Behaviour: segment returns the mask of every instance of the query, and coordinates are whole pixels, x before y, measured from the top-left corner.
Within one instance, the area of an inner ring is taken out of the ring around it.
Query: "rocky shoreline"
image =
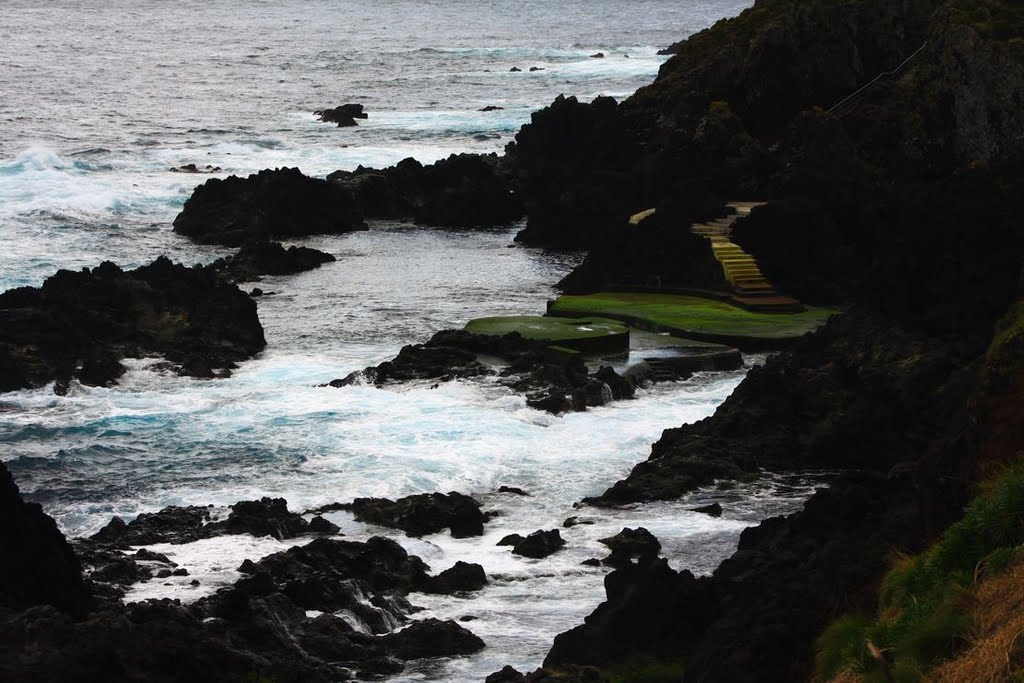
[[[334,257],[270,240],[364,229],[368,217],[464,228],[493,226],[528,216],[517,241],[554,248],[588,248],[588,260],[562,283],[570,291],[591,292],[611,283],[658,282],[660,287],[719,288],[723,278],[703,242],[679,227],[718,215],[736,197],[768,200],[736,224],[736,241],[756,257],[772,280],[807,302],[844,305],[844,312],[752,372],[711,418],[665,431],[646,461],[585,505],[606,507],[677,498],[695,488],[777,472],[825,470],[836,476],[797,513],[744,530],[737,551],[708,577],[672,569],[645,528],[608,538],[606,600],[580,625],[558,636],[540,669],[525,675],[506,666],[487,681],[604,681],[629,669],[629,680],[653,680],[635,665],[669,667],[664,681],[809,681],[819,635],[844,613],[871,610],[894,553],[920,553],[954,522],[992,468],[1021,459],[1020,416],[1014,406],[1024,379],[1020,338],[1024,234],[1016,207],[1024,193],[1024,62],[1015,11],[994,0],[981,16],[962,1],[761,2],[676,46],[655,83],[625,101],[560,99],[534,116],[502,158],[457,155],[427,167],[409,160],[387,170],[361,169],[317,181],[288,168],[203,184],[190,198],[173,229],[197,242],[242,247],[237,256],[192,269],[162,259],[130,272],[108,263],[80,273],[59,272],[41,286],[0,293],[0,390],[117,381],[122,358],[161,353],[183,374],[214,377],[266,346],[253,301],[232,282],[315,267]],[[38,505],[23,502],[9,472],[0,464],[0,509],[5,520],[0,582],[0,677],[16,680],[150,680],[159,672],[170,679],[325,681],[388,676],[418,658],[473,653],[485,644],[457,622],[411,619],[410,592],[476,591],[488,580],[481,566],[461,563],[436,574],[392,540],[345,541],[324,517],[291,513],[283,500],[240,501],[223,520],[213,521],[205,508],[179,508],[112,523],[91,538],[69,543]],[[514,335],[491,337],[448,330],[384,363],[330,383],[332,387],[479,376],[493,372],[479,356],[503,358],[503,381],[536,408],[559,413],[631,396],[643,378],[587,368],[579,356],[552,358],[549,349]],[[246,578],[188,606],[168,600],[122,605],[124,585],[181,569],[158,556],[123,552],[128,546],[192,540],[223,534],[314,539],[239,567]],[[479,536],[489,518],[478,502],[455,492],[400,499],[361,499],[337,505],[365,520],[415,536],[448,531],[454,537]],[[502,539],[518,555],[541,558],[564,546],[557,529]],[[845,96],[899,64],[900,71],[846,104]],[[344,609],[360,617],[369,634],[332,614]],[[629,216],[654,208],[654,220],[630,225]]]

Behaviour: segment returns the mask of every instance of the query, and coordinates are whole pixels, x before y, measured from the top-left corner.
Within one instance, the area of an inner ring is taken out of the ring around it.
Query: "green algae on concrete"
[[[471,321],[465,326],[466,331],[489,336],[501,336],[516,331],[528,340],[551,342],[555,345],[586,353],[626,352],[629,348],[629,328],[615,320],[590,316],[575,316],[564,318],[545,316],[482,317]]]
[[[834,313],[835,309],[808,307],[806,311],[791,313],[765,313],[749,311],[718,300],[692,296],[652,293],[603,292],[589,295],[565,295],[549,304],[548,313],[555,316],[570,317],[581,316],[585,317],[600,316],[622,321],[636,328],[667,332],[684,337],[733,345],[749,350],[766,349],[783,345],[821,326]]]

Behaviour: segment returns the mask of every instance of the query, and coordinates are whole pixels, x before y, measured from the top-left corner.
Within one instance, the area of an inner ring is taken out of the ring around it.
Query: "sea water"
[[[158,359],[134,359],[117,387],[89,388],[73,384],[67,396],[55,396],[49,387],[0,395],[0,454],[28,499],[39,501],[69,536],[93,533],[116,514],[126,518],[174,504],[224,505],[265,495],[285,497],[296,511],[357,497],[460,490],[497,513],[482,538],[453,539],[445,533],[417,539],[356,522],[344,512],[329,515],[351,539],[388,534],[439,571],[460,560],[482,563],[491,584],[472,598],[413,595],[424,616],[476,618],[464,624],[483,638],[488,648],[473,657],[414,663],[401,680],[478,680],[507,663],[526,670],[539,665],[554,635],[575,625],[602,600],[604,570],[579,564],[606,553],[597,540],[628,526],[644,526],[658,536],[673,567],[706,574],[733,551],[741,529],[765,517],[796,510],[817,482],[797,477],[767,479],[730,490],[705,489],[679,500],[612,511],[573,507],[583,497],[600,493],[646,456],[663,430],[709,416],[742,379],[744,372],[699,373],[691,380],[642,389],[636,399],[559,417],[531,409],[491,377],[445,383],[416,382],[390,388],[317,386],[393,356],[401,347],[483,315],[540,314],[558,282],[582,256],[511,246],[516,228],[461,232],[377,222],[368,231],[301,242],[336,255],[337,261],[298,276],[263,278],[258,306],[269,347],[223,380],[185,379],[158,369]],[[183,263],[208,262],[228,250],[192,244],[172,233],[169,225],[201,177],[168,170],[186,164],[221,167],[216,177],[290,165],[316,176],[361,165],[385,166],[410,155],[426,163],[459,151],[499,152],[536,110],[559,95],[623,97],[654,78],[662,61],[656,50],[747,6],[748,1],[610,0],[505,3],[463,0],[375,0],[359,3],[319,0],[132,2],[6,0],[0,27],[0,289],[41,283],[52,271],[113,261],[134,268],[164,253]],[[291,545],[242,535],[156,548],[190,570],[188,580],[153,581],[130,589],[128,600],[170,596],[190,602],[238,578],[237,565]],[[567,548],[544,560],[523,560],[494,545],[503,535],[560,527]],[[311,111],[348,102],[362,102],[371,116],[354,129],[318,123]],[[714,500],[726,509],[721,519],[689,511]],[[495,493],[501,485],[524,488],[529,497]],[[569,515],[592,523],[561,528]]]

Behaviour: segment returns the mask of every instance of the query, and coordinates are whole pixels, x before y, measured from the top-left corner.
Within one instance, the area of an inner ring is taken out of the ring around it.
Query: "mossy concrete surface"
[[[515,331],[530,340],[550,342],[554,345],[586,353],[600,353],[629,351],[629,328],[615,320],[590,316],[576,316],[565,318],[545,316],[482,317],[471,321],[465,326],[466,331],[480,335],[501,336]]]
[[[566,295],[548,304],[548,313],[553,316],[570,317],[586,317],[599,316],[622,321],[631,326],[656,331],[667,331],[678,336],[733,345],[746,350],[765,349],[782,346],[819,327],[836,311],[828,308],[809,307],[806,311],[791,313],[761,313],[749,311],[718,300],[691,296],[651,293],[603,292],[589,295]]]

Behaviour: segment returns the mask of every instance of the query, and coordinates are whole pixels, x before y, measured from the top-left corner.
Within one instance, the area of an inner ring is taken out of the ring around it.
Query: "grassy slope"
[[[928,552],[901,560],[882,582],[877,615],[847,615],[831,625],[819,639],[818,679],[842,681],[1024,680],[1024,638],[1019,638],[1024,620],[992,594],[1004,593],[1007,600],[1024,600],[1024,555],[1024,465],[1021,448],[1024,443],[1020,399],[1024,378],[1024,300],[1018,301],[1000,322],[984,361],[983,380],[975,401],[982,418],[978,428],[984,439],[976,472],[988,482],[968,507],[962,520],[950,528]],[[868,653],[867,640],[886,653],[886,665]],[[994,672],[994,678],[960,677],[964,672]]]
[[[963,519],[948,529],[939,541],[924,554],[903,559],[883,580],[877,614],[844,616],[827,629],[820,639],[817,666],[819,679],[827,680],[846,671],[860,674],[860,680],[868,682],[893,680],[899,683],[932,679],[925,673],[937,663],[956,654],[969,643],[977,625],[975,611],[978,579],[999,577],[1015,559],[1024,540],[1024,465],[1016,464],[998,477],[969,506]],[[882,664],[868,649],[869,642],[885,654],[886,663]]]
[[[821,326],[835,311],[823,308],[812,308],[800,313],[754,313],[716,300],[676,295],[641,293],[613,293],[604,292],[591,295],[563,296],[551,305],[549,312],[556,315],[595,315],[613,318],[621,317],[639,319],[660,327],[683,333],[689,332],[734,337],[751,337],[782,340],[798,337]]]

